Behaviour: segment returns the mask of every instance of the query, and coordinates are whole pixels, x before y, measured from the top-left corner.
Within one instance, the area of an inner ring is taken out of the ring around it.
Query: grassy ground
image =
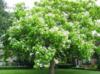
[[[0,70],[0,74],[48,74],[48,71],[46,70]],[[80,70],[74,70],[68,69],[64,70],[65,69],[61,70],[57,70],[56,73],[57,74],[100,74],[100,72],[98,71],[94,71]]]

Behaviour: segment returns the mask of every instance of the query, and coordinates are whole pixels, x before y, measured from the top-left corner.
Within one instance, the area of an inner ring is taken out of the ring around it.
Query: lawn
[[[0,74],[48,74],[48,71],[46,70],[34,70],[30,69],[32,70],[0,70]],[[68,69],[64,70],[66,69],[60,70],[62,69],[58,70],[57,69],[56,74],[100,74],[100,72],[98,71],[94,71],[80,70],[76,70]]]

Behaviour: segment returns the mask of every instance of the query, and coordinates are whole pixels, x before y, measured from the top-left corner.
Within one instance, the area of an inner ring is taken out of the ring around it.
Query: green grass
[[[30,69],[32,70],[0,70],[0,74],[48,74],[48,71],[46,70],[34,70]],[[100,72],[98,71],[91,71],[83,70],[79,70],[65,69],[59,69],[61,70],[56,70],[56,74],[100,74]]]

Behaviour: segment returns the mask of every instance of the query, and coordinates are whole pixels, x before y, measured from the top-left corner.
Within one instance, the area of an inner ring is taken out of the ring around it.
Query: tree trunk
[[[50,74],[55,74],[55,60],[53,58],[50,62],[49,73]]]

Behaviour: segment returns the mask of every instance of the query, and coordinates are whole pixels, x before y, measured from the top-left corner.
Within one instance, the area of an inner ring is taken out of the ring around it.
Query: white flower
[[[43,67],[44,65],[40,63],[40,67]]]
[[[96,20],[96,23],[99,24],[100,24],[100,19]]]
[[[95,36],[100,37],[100,33],[98,33],[95,29],[93,32],[92,30],[92,35]]]
[[[52,32],[54,32],[59,30],[60,29],[56,26],[55,26],[49,30]]]
[[[89,16],[89,12],[87,11],[83,13],[85,16]]]
[[[51,13],[48,13],[48,16],[53,16],[53,17],[55,16]]]
[[[60,62],[56,59],[54,59],[55,63],[58,64]]]
[[[69,34],[69,32],[68,31],[64,31],[63,33],[65,36]]]
[[[100,37],[100,33],[97,33],[97,36]]]
[[[31,56],[35,53],[30,53],[30,57]]]
[[[75,25],[71,22],[68,24],[71,26]]]
[[[16,29],[20,29],[20,25],[18,25],[17,24]]]
[[[36,52],[36,54],[39,54],[39,52]]]
[[[93,36],[97,34],[96,30],[92,31],[92,34]]]
[[[68,14],[64,12],[63,11],[63,15],[66,17],[68,17]]]

